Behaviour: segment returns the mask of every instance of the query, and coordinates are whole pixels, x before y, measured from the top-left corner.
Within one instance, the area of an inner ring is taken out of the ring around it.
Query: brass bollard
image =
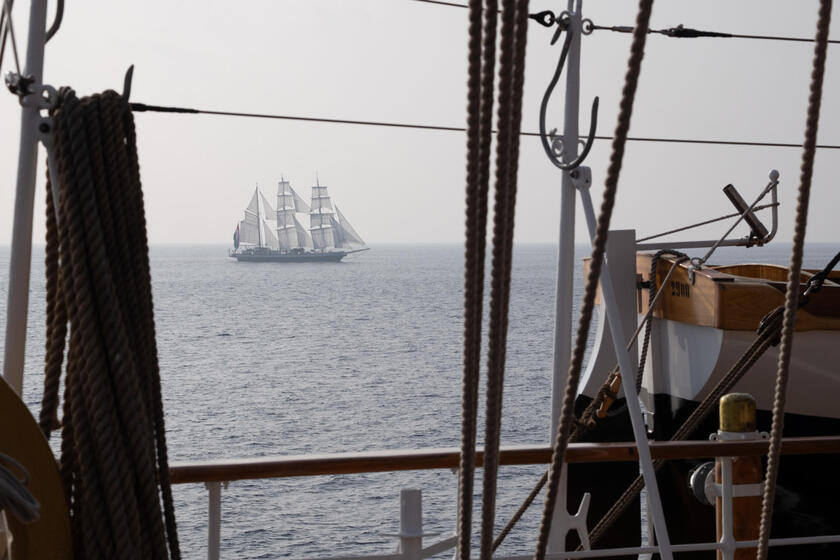
[[[755,400],[751,395],[743,393],[732,393],[721,398],[719,406],[720,416],[720,430],[717,438],[721,440],[744,439],[755,439],[761,437],[756,430],[756,407]],[[757,494],[732,498],[732,536],[737,541],[758,539],[762,499],[759,491]],[[722,464],[725,459],[731,461],[733,485],[760,484],[763,474],[762,465],[760,456],[745,456],[722,459],[718,457],[715,462],[715,483],[722,484]],[[719,495],[715,500],[716,514],[717,537],[720,542],[724,532],[722,526],[723,508],[722,499]],[[735,551],[734,556],[736,560],[756,558],[757,548],[742,548]],[[719,560],[723,559],[723,553],[719,550],[716,555]]]

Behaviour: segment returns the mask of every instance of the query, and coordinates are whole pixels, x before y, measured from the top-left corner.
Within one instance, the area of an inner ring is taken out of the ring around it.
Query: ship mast
[[[255,189],[255,194],[257,201],[257,224],[258,244],[258,248],[263,248],[262,235],[262,224],[263,220],[262,217],[264,212],[261,209],[260,192],[259,192],[258,183]]]

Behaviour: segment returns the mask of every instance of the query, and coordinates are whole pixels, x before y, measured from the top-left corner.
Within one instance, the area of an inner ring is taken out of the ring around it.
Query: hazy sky
[[[465,119],[467,10],[402,0],[333,0],[93,2],[67,0],[63,26],[46,48],[46,83],[73,86],[80,95],[111,88],[120,91],[126,67],[136,65],[132,100],[151,104],[308,116],[463,126]],[[281,173],[306,197],[317,173],[360,234],[369,242],[461,242],[463,233],[465,135],[456,133],[223,117],[137,113],[136,118],[150,239],[154,243],[231,243],[231,234],[257,182],[272,200]],[[725,39],[671,39],[652,35],[648,41],[630,135],[802,142],[813,44]],[[801,149],[711,147],[636,143],[628,146],[612,227],[637,229],[640,236],[731,212],[720,188],[732,181],[749,201],[765,183],[769,168],[781,170],[781,240],[790,241]],[[659,1],[654,6],[651,27],[687,26],[735,33],[814,36],[817,1]],[[517,242],[553,242],[557,239],[560,176],[544,157],[537,138],[523,138],[516,222]],[[583,39],[581,129],[588,129],[588,106],[593,95],[601,95],[600,135],[612,132],[631,36],[598,31]],[[840,167],[840,150],[824,150],[817,155],[808,241],[836,241]],[[0,94],[0,244],[10,242],[20,109],[13,95]],[[539,103],[561,47],[548,45],[552,32],[532,23],[529,30],[523,129],[536,131]],[[819,138],[822,143],[840,144],[840,47],[830,45]],[[595,0],[585,3],[584,15],[600,25],[632,25],[636,2]],[[599,199],[610,144],[597,141],[587,162],[593,169],[595,201]],[[14,10],[19,45],[24,46],[29,2],[18,1]],[[37,241],[43,241],[43,160],[35,208]],[[562,90],[552,103],[552,126],[562,127]],[[533,0],[530,11],[563,8],[566,2]],[[840,14],[835,14],[831,37],[840,39]],[[696,235],[717,235],[726,228],[720,224]],[[585,239],[582,214],[578,212],[578,241]]]

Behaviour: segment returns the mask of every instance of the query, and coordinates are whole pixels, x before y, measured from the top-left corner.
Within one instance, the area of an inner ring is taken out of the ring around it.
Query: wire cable
[[[702,30],[686,27],[681,24],[675,27],[659,29],[649,29],[648,34],[657,34],[672,38],[734,38],[756,40],[769,40],[795,42],[803,42],[812,43],[816,40],[812,38],[781,36],[744,34]],[[592,23],[591,20],[586,20],[589,22],[584,31],[585,34],[589,34],[593,31],[602,30],[628,34],[633,32],[633,26],[602,26]],[[828,40],[827,43],[832,44],[840,44],[840,40]]]
[[[3,6],[2,11],[5,21],[5,28],[1,24],[2,32],[2,39],[0,39],[0,65],[2,65],[2,61],[4,57],[6,41],[9,35],[17,74],[21,76],[21,71],[18,52],[12,18],[12,10],[13,0],[3,0]]]
[[[414,1],[424,3],[439,5],[450,7],[468,8],[469,6],[467,5],[453,2],[449,2],[440,0],[412,0]]]
[[[160,106],[132,102],[130,106],[134,112],[152,112],[190,114],[201,114],[217,116],[226,116],[323,123],[386,127],[451,132],[467,132],[464,127],[392,122],[330,118],[243,112],[204,110],[188,108]],[[773,142],[671,138],[649,137],[628,137],[627,141],[720,145],[797,148],[802,148],[802,143],[784,142]],[[834,144],[818,144],[817,149],[840,149],[840,145]],[[540,137],[539,132],[519,132],[523,136]],[[602,140],[613,141],[613,136],[595,136],[595,140]]]

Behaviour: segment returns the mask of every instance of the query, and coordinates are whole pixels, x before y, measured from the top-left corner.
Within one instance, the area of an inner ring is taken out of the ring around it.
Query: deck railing
[[[221,491],[229,482],[239,480],[441,469],[458,469],[460,450],[453,448],[438,449],[404,450],[272,457],[268,458],[182,463],[173,463],[170,468],[170,477],[173,484],[204,483],[209,492],[208,523],[208,559],[215,560],[220,556]],[[418,560],[432,556],[455,546],[455,537],[446,538],[424,549],[422,545],[422,518],[420,490],[403,490],[401,495],[400,534],[400,554],[390,555],[343,557],[339,560]],[[650,442],[651,458],[668,460],[679,459],[724,458],[724,465],[733,457],[765,455],[769,445],[767,440],[731,440],[727,441],[708,441]],[[621,462],[637,462],[638,456],[634,442],[613,443],[570,443],[566,456],[566,463]],[[782,454],[840,454],[840,436],[789,438],[784,439]],[[550,463],[551,448],[546,446],[518,446],[501,448],[500,465],[533,465]],[[585,558],[656,553],[655,545],[614,549],[601,549],[553,554],[547,558]],[[771,546],[840,542],[840,534],[797,538],[771,539]],[[697,550],[721,550],[725,546],[720,543],[672,545],[674,552]],[[732,480],[724,466],[722,486],[723,500],[731,500],[733,492]],[[756,547],[755,541],[739,541],[734,546],[738,548]],[[483,465],[483,449],[477,451],[477,466]],[[507,557],[503,560],[526,560],[532,557]]]

